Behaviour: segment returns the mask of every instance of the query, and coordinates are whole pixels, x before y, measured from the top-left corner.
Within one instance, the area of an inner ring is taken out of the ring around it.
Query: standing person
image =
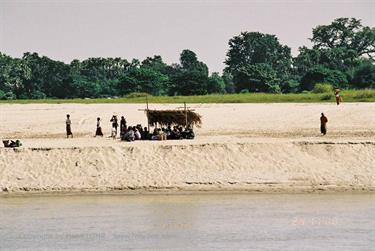
[[[123,115],[122,117],[121,115],[120,126],[120,137],[124,137],[123,136],[126,132],[127,129],[126,124],[126,120]]]
[[[73,139],[73,135],[71,129],[71,124],[70,115],[68,114],[65,116],[67,117],[66,122],[66,131],[67,137],[68,139],[70,135]]]
[[[95,137],[98,136],[103,136],[103,132],[102,131],[100,117],[98,117],[97,120],[97,125]]]
[[[322,134],[325,135],[326,135],[327,131],[327,129],[326,125],[328,121],[327,117],[323,114],[325,113],[321,113],[320,122],[321,120],[321,125],[320,129]]]
[[[110,121],[111,123],[112,121],[112,132],[111,136],[114,138],[116,138],[117,134],[118,123],[118,119],[116,115],[113,115]]]
[[[336,89],[335,92],[335,97],[337,105],[341,104],[339,103],[342,102],[342,98],[340,94],[340,90],[338,89]]]

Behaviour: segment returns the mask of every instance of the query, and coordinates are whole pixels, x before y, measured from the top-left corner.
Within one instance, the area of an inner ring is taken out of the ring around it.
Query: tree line
[[[312,48],[300,47],[299,54],[293,58],[291,54],[291,48],[286,45],[281,44],[276,36],[257,32],[243,32],[229,40],[225,63],[226,67],[221,74],[215,72],[210,74],[206,64],[198,60],[197,56],[193,51],[186,49],[181,52],[179,63],[167,65],[158,54],[141,61],[134,59],[130,61],[122,58],[90,58],[81,61],[76,59],[69,64],[54,60],[36,53],[24,53],[23,58],[13,58],[0,52],[0,99],[82,98],[88,98],[122,96],[132,93],[147,93],[153,95],[202,95],[214,93],[264,92],[271,93],[292,93],[312,90],[317,83],[327,83],[337,88],[346,89],[375,88],[375,28],[362,25],[360,20],[353,18],[338,18],[328,25],[320,25],[312,29]]]

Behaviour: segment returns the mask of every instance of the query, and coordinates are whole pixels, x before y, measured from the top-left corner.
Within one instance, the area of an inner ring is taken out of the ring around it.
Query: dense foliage
[[[313,44],[312,48],[300,47],[298,55],[293,58],[289,47],[281,44],[276,36],[257,32],[243,32],[229,40],[229,47],[225,61],[226,67],[222,74],[216,73],[209,74],[208,66],[199,60],[196,54],[190,50],[183,50],[180,55],[180,63],[169,65],[164,62],[160,56],[149,57],[141,62],[137,59],[129,60],[121,58],[90,58],[82,61],[74,60],[69,64],[53,60],[35,53],[25,53],[22,58],[12,58],[0,52],[0,99],[30,99],[57,98],[83,98],[123,96],[132,93],[146,93],[156,96],[167,95],[171,96],[182,95],[202,95],[214,93],[239,93],[250,92],[291,93],[314,90],[316,83],[322,83],[329,84],[336,88],[352,88],[356,89],[367,88],[375,88],[375,28],[363,26],[359,20],[352,18],[338,18],[328,25],[321,25],[313,29],[311,40]]]

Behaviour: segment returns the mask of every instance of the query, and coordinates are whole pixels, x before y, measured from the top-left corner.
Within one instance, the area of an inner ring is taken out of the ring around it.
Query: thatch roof
[[[166,126],[170,124],[173,125],[185,125],[186,121],[185,116],[185,111],[183,110],[148,110],[148,112],[146,111],[148,118],[150,124],[154,126],[155,126],[157,122],[159,125]],[[187,124],[190,125],[195,125],[199,127],[202,123],[201,119],[201,115],[190,110],[186,110],[187,116]]]

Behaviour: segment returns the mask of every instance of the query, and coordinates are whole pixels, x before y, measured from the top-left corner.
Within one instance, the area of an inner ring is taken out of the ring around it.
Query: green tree
[[[359,66],[355,69],[353,78],[351,81],[351,86],[355,88],[375,88],[375,65],[369,61],[365,61]]]
[[[224,81],[225,85],[225,92],[228,93],[235,93],[236,89],[235,90],[235,85],[233,81],[233,76],[229,73],[224,71],[222,77]]]
[[[375,28],[361,25],[361,20],[353,18],[336,18],[331,24],[327,25],[320,25],[313,29],[313,36],[311,39],[314,45],[314,49],[330,49],[343,48],[346,50],[351,50],[356,53],[355,57],[363,56],[365,55],[370,58],[374,60],[375,52]]]
[[[232,74],[234,77],[240,70],[240,69],[249,65],[262,64],[267,64],[275,71],[278,77],[281,77],[290,73],[291,65],[291,49],[287,46],[280,44],[277,37],[274,35],[265,34],[257,32],[242,32],[240,35],[236,36],[229,40],[229,48],[225,62],[227,66],[225,71]]]
[[[180,65],[174,67],[174,72],[171,76],[171,80],[169,90],[170,95],[203,95],[208,93],[208,84],[209,80],[208,75],[208,69],[207,65],[200,61],[198,59],[195,53],[189,50],[183,50],[180,56]]]
[[[163,62],[162,58],[160,55],[156,55],[152,57],[147,57],[146,59],[141,62],[141,67],[144,68],[148,68],[161,73],[163,74],[167,74],[168,70],[167,69],[168,65],[167,64]]]
[[[254,92],[280,92],[280,86],[278,85],[279,79],[277,76],[277,72],[273,70],[271,66],[267,64],[260,63],[258,64],[254,64],[245,66],[240,68],[238,72],[234,77],[234,82],[238,84],[236,84],[237,92],[244,90],[248,90]]]
[[[167,76],[159,72],[147,67],[141,67],[137,68],[134,68],[127,73],[120,81],[120,90],[121,94],[127,94],[133,92],[143,92],[154,95],[162,95],[166,94],[165,91],[165,86],[169,80]]]
[[[193,51],[185,49],[182,52],[180,55],[180,63],[182,67],[183,70],[190,71],[196,71],[201,73],[203,77],[204,76],[208,76],[208,69],[207,65],[200,61],[198,61],[198,59],[196,55]]]
[[[99,83],[99,82],[94,81],[87,79],[87,77],[81,75],[77,75],[73,77],[73,82],[70,87],[66,92],[66,97],[73,98],[93,98],[98,97],[101,92],[101,87]]]
[[[323,66],[319,65],[318,66],[311,68],[305,75],[302,79],[301,82],[301,90],[313,90],[314,87],[316,83],[328,83],[334,86],[334,87],[343,88],[347,88],[348,86],[348,80],[345,74],[340,71],[336,70],[332,70]]]
[[[303,83],[302,89],[311,89],[315,83],[320,82],[324,79],[329,78],[328,82],[337,85],[337,81],[341,83],[341,87],[348,87],[347,82],[354,77],[354,72],[365,58],[373,62],[375,50],[375,29],[362,25],[360,20],[353,18],[338,18],[328,25],[320,25],[313,29],[313,36],[311,39],[314,48],[310,49],[301,46],[299,55],[293,61],[294,71],[296,79],[300,79]]]
[[[294,79],[285,79],[287,80],[282,80],[280,83],[280,88],[282,93],[295,93],[299,91],[300,89],[300,82],[298,80]]]
[[[24,91],[25,97],[30,98],[34,97],[43,96],[42,92],[49,97],[65,98],[66,85],[72,81],[70,77],[70,67],[64,63],[50,59],[46,56],[41,57],[36,53],[25,53],[22,59],[25,63],[31,70],[31,78],[25,82],[24,87]],[[32,93],[38,90],[38,94],[34,94]]]
[[[189,71],[183,70],[174,76],[172,80],[173,85],[172,85],[170,90],[170,94],[175,95],[204,95],[208,93],[208,89],[207,87],[208,81],[208,77],[203,75],[202,74],[201,72],[197,71]]]
[[[28,81],[31,77],[31,69],[20,59],[14,59],[4,54],[0,53],[0,89],[5,93],[4,97],[14,97],[22,95],[24,91],[26,81]]]
[[[207,92],[210,93],[225,93],[225,83],[222,77],[217,72],[213,72],[215,73],[212,73],[208,80],[207,87]]]
[[[277,37],[275,35],[265,34],[257,32],[243,32],[229,40],[229,48],[225,62],[227,66],[224,72],[231,74],[233,77],[233,81],[237,91],[240,91],[244,89],[251,91],[280,92],[280,86],[274,81],[288,79],[291,74],[292,57],[291,56],[291,49],[287,46],[280,44]]]

